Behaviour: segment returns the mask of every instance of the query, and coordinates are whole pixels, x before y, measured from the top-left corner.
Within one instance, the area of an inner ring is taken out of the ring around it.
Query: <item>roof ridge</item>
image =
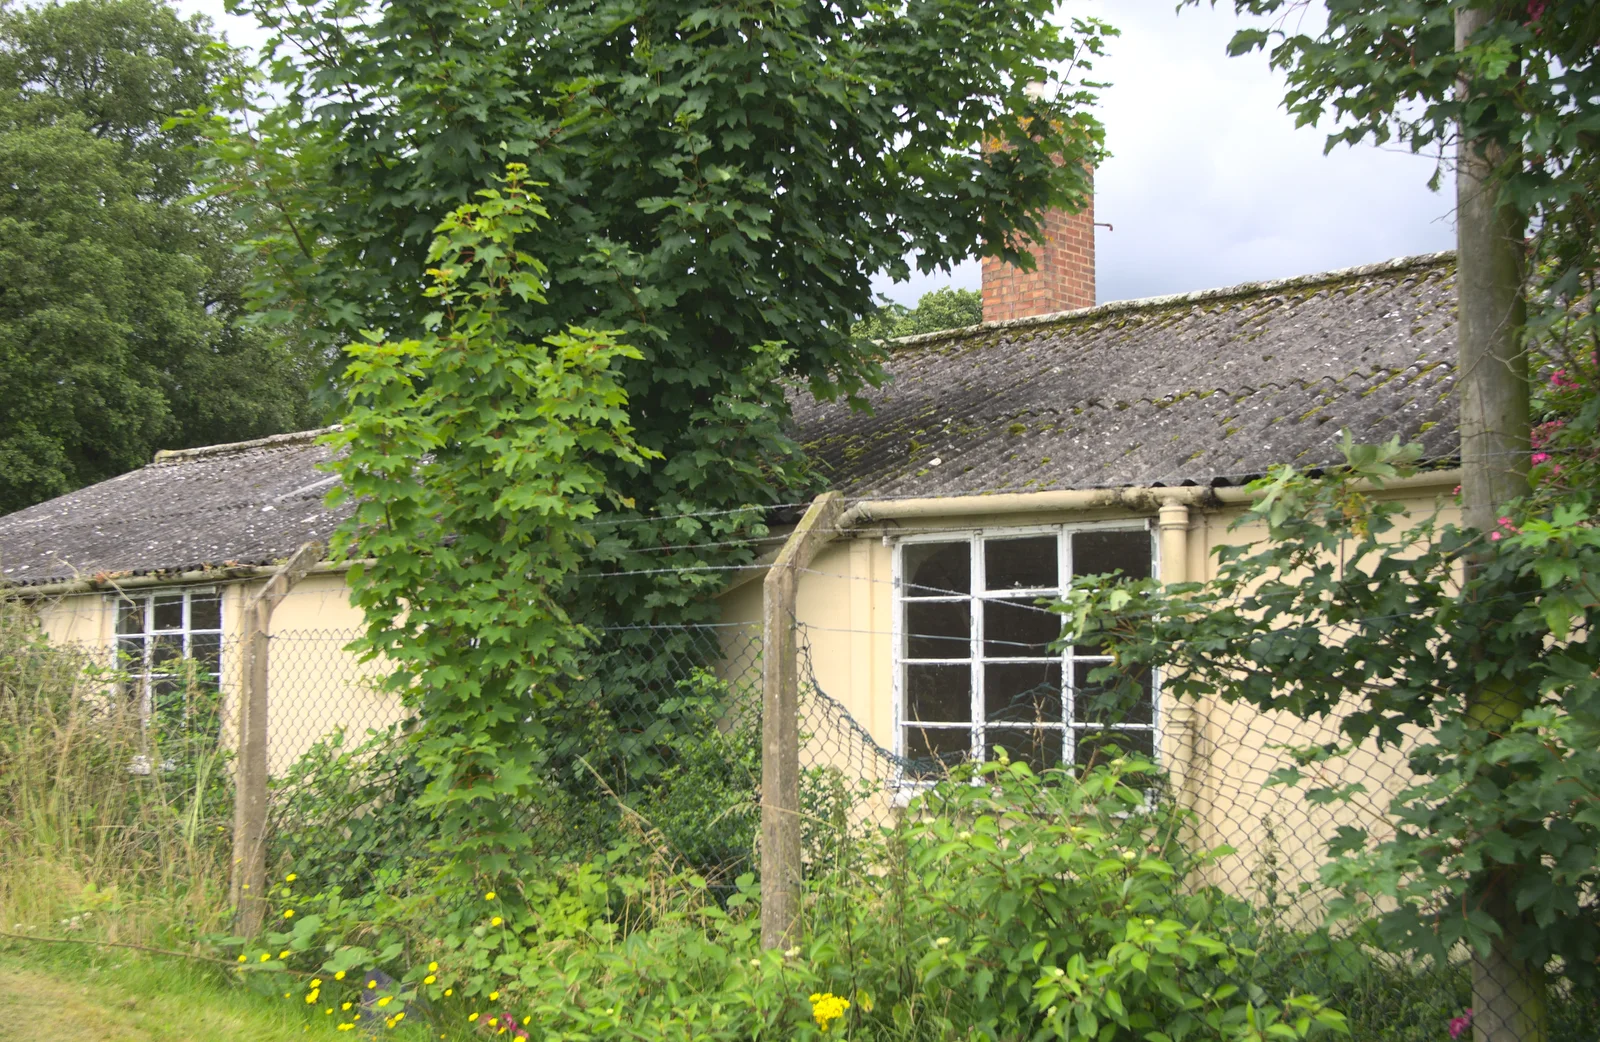
[[[1438,266],[1455,258],[1454,249],[1437,252],[1404,256],[1374,263],[1270,280],[1254,281],[1210,289],[1108,302],[1090,307],[1019,318],[992,321],[892,339],[885,342],[892,348],[918,346],[947,339],[956,339],[988,332],[1029,328],[1057,323],[1066,320],[1080,321],[1125,312],[1168,307],[1180,304],[1255,295],[1379,274]]]
[[[164,449],[156,452],[152,465],[176,462],[211,456],[225,455],[267,447],[273,447],[313,441],[320,436],[342,429],[340,424],[302,431],[279,434],[243,441],[180,449]]]

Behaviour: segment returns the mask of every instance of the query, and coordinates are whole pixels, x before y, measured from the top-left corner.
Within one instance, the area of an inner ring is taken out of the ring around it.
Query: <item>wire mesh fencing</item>
[[[870,853],[907,820],[907,807],[937,814],[936,793],[969,762],[1002,758],[1077,772],[1123,757],[1149,757],[1156,769],[1142,780],[1149,806],[1176,809],[1187,848],[1218,852],[1182,883],[1193,894],[1234,908],[1239,941],[1270,954],[1285,986],[1322,994],[1349,1013],[1359,1036],[1404,1042],[1438,1037],[1442,1024],[1469,1030],[1474,999],[1472,955],[1460,945],[1441,960],[1414,959],[1385,950],[1362,925],[1386,907],[1375,901],[1362,916],[1328,919],[1345,894],[1327,875],[1335,843],[1359,830],[1376,839],[1392,828],[1389,801],[1414,780],[1404,748],[1347,747],[1336,717],[1310,721],[1220,701],[1168,705],[1161,697],[1159,676],[1146,676],[1147,700],[1119,706],[1082,671],[1044,670],[1033,684],[1016,682],[973,723],[944,726],[935,740],[924,718],[935,711],[896,689],[892,713],[869,712],[885,690],[843,685],[839,643],[799,627],[800,814],[805,873],[818,879],[843,870],[869,882],[880,869]],[[591,854],[623,839],[643,844],[723,893],[758,871],[762,808],[762,648],[758,625],[618,627],[600,633],[585,673],[571,682],[558,706],[545,707],[541,789],[519,815],[534,848],[554,855]],[[434,857],[435,820],[419,802],[428,780],[405,739],[416,723],[395,694],[384,689],[382,662],[361,662],[349,649],[356,631],[284,631],[270,641],[271,858],[278,863],[326,865],[327,882],[356,885],[397,860]],[[1559,983],[1550,988],[1549,1040],[1600,1038],[1596,1001]],[[219,674],[226,703],[228,650]]]

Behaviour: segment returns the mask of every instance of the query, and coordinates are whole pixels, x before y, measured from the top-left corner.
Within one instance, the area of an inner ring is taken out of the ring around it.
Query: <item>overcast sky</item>
[[[1238,22],[1229,3],[1174,11],[1175,0],[1064,0],[1063,14],[1101,17],[1121,30],[1094,74],[1110,83],[1100,107],[1112,156],[1096,173],[1097,219],[1115,227],[1098,229],[1098,298],[1105,301],[1201,289],[1318,271],[1453,247],[1451,182],[1438,194],[1427,191],[1432,161],[1393,150],[1343,147],[1324,157],[1322,131],[1295,127],[1281,107],[1282,79],[1269,70],[1263,54],[1228,59],[1225,46]],[[944,285],[978,288],[979,266],[976,262],[879,290],[908,305],[929,289]],[[256,44],[262,36],[252,23],[223,14],[221,0],[179,0],[182,11],[206,13],[235,43]]]

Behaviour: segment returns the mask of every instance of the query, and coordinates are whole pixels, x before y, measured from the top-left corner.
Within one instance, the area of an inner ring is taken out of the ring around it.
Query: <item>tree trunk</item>
[[[1503,148],[1468,142],[1463,129],[1457,152],[1457,320],[1463,524],[1487,535],[1495,531],[1503,505],[1528,493],[1527,472],[1531,448],[1528,363],[1522,340],[1525,323],[1525,217],[1513,206],[1500,203],[1497,170],[1513,159]],[[1515,880],[1504,875],[1492,879],[1479,897],[1502,931],[1485,954],[1474,952],[1472,972],[1474,1042],[1544,1042],[1547,1034],[1546,991],[1543,969],[1516,956],[1517,938],[1528,925],[1504,892]],[[1527,692],[1514,682],[1481,685],[1469,695],[1465,716],[1475,726],[1499,732],[1529,706]],[[1456,43],[1458,51],[1490,18],[1486,10],[1457,8]],[[1472,93],[1472,85],[1464,79],[1458,89],[1463,99]]]

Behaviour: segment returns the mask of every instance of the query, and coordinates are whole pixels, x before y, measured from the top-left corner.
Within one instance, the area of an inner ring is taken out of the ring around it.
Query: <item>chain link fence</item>
[[[1343,747],[1336,717],[1311,722],[1234,703],[1163,704],[1156,684],[1149,705],[1121,709],[1131,727],[1064,736],[1020,715],[995,714],[961,753],[912,748],[914,727],[896,717],[892,727],[869,728],[857,719],[861,692],[827,689],[817,659],[839,646],[799,627],[802,844],[807,872],[820,874],[845,867],[869,879],[875,866],[849,860],[901,820],[908,805],[968,758],[1005,756],[1041,767],[1086,765],[1127,753],[1153,754],[1161,772],[1149,782],[1149,799],[1182,807],[1187,843],[1197,850],[1229,849],[1187,885],[1247,907],[1254,945],[1272,948],[1286,977],[1350,1013],[1356,1037],[1408,1042],[1439,1038],[1444,1024],[1469,1032],[1473,968],[1464,949],[1437,965],[1381,951],[1352,919],[1325,926],[1326,913],[1341,894],[1323,878],[1331,843],[1352,827],[1383,835],[1390,799],[1412,781],[1404,751]],[[623,838],[649,845],[724,893],[758,870],[762,798],[762,651],[759,625],[726,625],[610,628],[595,643],[592,670],[574,682],[548,721],[541,798],[522,812],[534,849],[555,855],[596,852]],[[417,722],[386,683],[384,663],[362,660],[350,648],[360,633],[350,630],[280,630],[269,638],[269,865],[319,866],[329,884],[358,888],[397,860],[434,858],[434,819],[419,802],[428,780],[405,739]],[[141,733],[180,736],[189,718],[231,747],[242,648],[224,640],[187,666],[124,660],[117,683],[157,725]],[[1597,996],[1575,993],[1556,977],[1550,993],[1550,1040],[1567,1042],[1600,1037]],[[1026,693],[1030,713],[1064,697],[1093,698],[1080,679],[1064,691],[1058,680]],[[184,766],[155,748],[133,757],[131,770],[170,774]],[[1338,754],[1309,762],[1296,752],[1319,747]],[[1313,790],[1343,787],[1347,799],[1317,798]]]

